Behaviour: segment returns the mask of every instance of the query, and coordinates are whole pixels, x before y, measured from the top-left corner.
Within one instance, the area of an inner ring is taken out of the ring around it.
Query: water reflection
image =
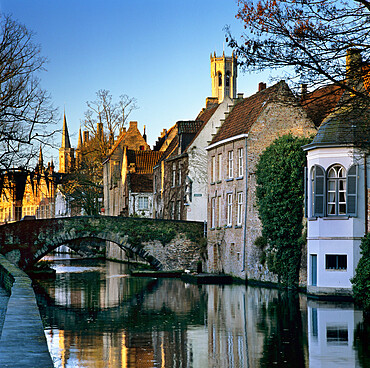
[[[196,368],[215,367],[331,367],[366,367],[369,363],[369,326],[362,323],[362,314],[349,304],[325,303],[306,300],[305,296],[268,289],[248,287],[241,285],[218,286],[214,285],[191,285],[175,279],[131,278],[126,265],[110,262],[103,263],[78,261],[69,261],[64,265],[55,265],[57,272],[56,280],[41,281],[37,289],[37,295],[49,345],[56,367],[192,367]]]

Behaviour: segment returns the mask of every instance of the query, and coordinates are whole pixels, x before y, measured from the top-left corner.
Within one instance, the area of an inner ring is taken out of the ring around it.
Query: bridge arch
[[[25,270],[31,268],[37,261],[64,243],[79,253],[88,257],[97,253],[93,246],[82,246],[78,244],[77,240],[93,238],[112,242],[118,245],[121,249],[128,250],[139,256],[157,270],[189,269],[196,270],[197,263],[201,258],[202,247],[204,243],[203,232],[203,223],[195,222],[160,220],[141,218],[131,218],[107,216],[83,216],[79,217],[21,221],[14,223],[0,226],[0,253],[4,255],[12,262]]]

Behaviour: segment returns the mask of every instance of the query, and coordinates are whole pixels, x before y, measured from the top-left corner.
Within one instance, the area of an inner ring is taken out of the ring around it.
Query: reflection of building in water
[[[360,367],[354,347],[354,332],[357,326],[362,320],[362,312],[354,309],[353,303],[344,303],[324,302],[308,300],[308,333],[309,355],[309,367],[337,368],[354,367]]]
[[[214,367],[248,367],[247,340],[247,328],[246,299],[246,288],[242,285],[234,285],[230,287],[222,288],[211,284],[208,288],[208,357],[209,361],[207,366]]]

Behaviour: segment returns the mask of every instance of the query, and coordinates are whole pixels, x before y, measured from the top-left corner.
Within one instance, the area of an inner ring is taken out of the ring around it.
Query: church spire
[[[81,149],[83,144],[82,138],[82,134],[81,127],[79,129],[79,134],[78,138],[77,149]]]
[[[68,130],[67,126],[66,115],[64,111],[63,126],[62,139],[62,143],[61,148],[71,148],[71,147]]]
[[[40,169],[43,165],[43,158],[41,144],[40,145],[39,154],[39,158],[38,162]]]

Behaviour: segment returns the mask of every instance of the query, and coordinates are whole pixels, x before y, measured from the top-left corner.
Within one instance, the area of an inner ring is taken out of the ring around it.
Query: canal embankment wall
[[[32,286],[32,282],[28,275],[6,259],[4,256],[0,255],[0,284],[10,294],[0,340],[0,367],[12,367],[33,368],[37,367],[52,368],[55,367],[49,352],[41,318]]]

